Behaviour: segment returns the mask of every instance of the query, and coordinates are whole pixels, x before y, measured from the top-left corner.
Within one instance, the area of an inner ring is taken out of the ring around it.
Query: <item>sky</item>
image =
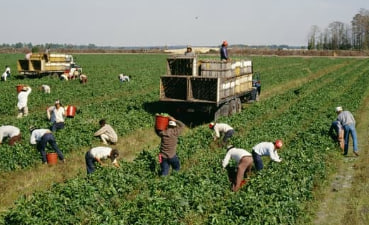
[[[122,47],[187,45],[198,46],[219,46],[223,40],[227,40],[229,44],[306,46],[309,32],[312,26],[316,25],[323,30],[331,23],[337,21],[350,24],[352,19],[362,8],[369,11],[369,0],[229,0],[225,1],[215,0],[67,0],[60,1],[46,0],[3,0],[1,6],[0,21],[0,44],[30,43],[34,45],[49,43],[84,45],[93,44],[99,46],[118,46]]]

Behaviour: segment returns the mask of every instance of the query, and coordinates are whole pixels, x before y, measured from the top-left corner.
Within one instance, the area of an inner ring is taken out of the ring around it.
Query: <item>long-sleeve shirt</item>
[[[222,46],[220,50],[221,58],[221,60],[228,60],[228,52],[226,47],[224,46]]]
[[[107,147],[95,147],[90,150],[90,154],[95,158],[99,159],[106,159],[110,156],[112,149],[113,148]],[[117,159],[115,158],[112,163],[115,164],[117,163]]]
[[[272,160],[276,162],[280,162],[282,161],[278,155],[277,151],[275,148],[274,143],[270,142],[261,142],[252,148],[254,152],[261,156],[269,156],[271,159]]]
[[[103,134],[107,135],[109,138],[111,142],[116,142],[118,141],[118,137],[115,131],[110,125],[106,124],[104,126],[99,129],[99,130],[94,133],[94,136],[99,136]]]
[[[223,123],[216,123],[213,128],[215,133],[215,137],[218,138],[219,138],[221,133],[223,134],[230,130],[234,130],[233,129],[230,125]]]
[[[1,144],[4,137],[9,137],[11,138],[20,134],[20,129],[14,126],[9,125],[5,125],[0,127],[0,142]]]
[[[21,109],[27,106],[28,98],[28,97],[32,90],[29,86],[28,89],[25,91],[21,91],[18,95],[18,103],[17,105],[18,109]]]
[[[240,148],[230,148],[232,149],[228,150],[227,155],[226,153],[224,160],[223,158],[222,165],[224,169],[227,165],[228,165],[231,158],[236,161],[237,165],[241,159],[245,156],[252,156],[252,154],[245,150]]]
[[[176,154],[176,147],[178,142],[178,138],[179,136],[182,132],[185,126],[182,122],[177,120],[176,122],[177,126],[168,128],[167,130],[160,131],[158,134],[161,138],[160,152],[163,153],[162,156],[164,158],[173,158]]]
[[[343,125],[341,126],[350,125],[355,125],[355,123],[356,123],[354,118],[352,114],[350,113],[352,112],[347,111],[343,111],[338,115],[337,120]]]
[[[37,144],[37,141],[40,141],[41,139],[44,135],[44,134],[49,133],[53,133],[48,129],[34,129],[32,133],[30,139],[30,143],[33,144]]]
[[[54,123],[55,122],[57,123],[64,122],[65,110],[63,107],[59,107],[59,109],[58,109],[54,106],[52,106],[47,109],[47,116],[50,121]]]

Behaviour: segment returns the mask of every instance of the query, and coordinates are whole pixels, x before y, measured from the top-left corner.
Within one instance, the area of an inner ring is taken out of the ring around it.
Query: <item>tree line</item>
[[[358,13],[354,16],[350,24],[346,24],[342,22],[336,21],[329,24],[328,27],[322,30],[317,26],[313,25],[308,35],[308,43],[307,48],[310,50],[369,50],[369,11],[365,9],[360,9]]]

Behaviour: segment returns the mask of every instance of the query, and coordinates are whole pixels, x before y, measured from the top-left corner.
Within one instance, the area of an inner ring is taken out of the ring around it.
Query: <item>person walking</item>
[[[217,123],[211,122],[208,127],[214,131],[213,135],[214,141],[220,138],[222,134],[223,137],[222,142],[222,146],[226,146],[228,141],[228,139],[232,137],[234,133],[234,129],[229,125],[224,123]]]
[[[24,86],[18,95],[18,101],[17,105],[18,109],[18,114],[17,118],[21,118],[28,115],[28,107],[27,105],[28,101],[28,97],[32,90],[31,87],[27,86]]]
[[[262,142],[256,145],[252,148],[252,154],[256,170],[259,171],[263,169],[263,162],[261,158],[263,156],[269,156],[271,160],[278,163],[282,161],[277,152],[277,150],[281,149],[283,145],[282,141],[281,140],[277,140],[274,142]]]
[[[21,133],[19,128],[14,126],[8,125],[2,125],[4,126],[0,126],[0,144],[2,144],[4,138],[9,138],[9,142],[8,142],[10,146],[12,146],[17,142],[21,140]]]
[[[62,152],[58,147],[54,136],[50,129],[36,129],[33,125],[30,129],[31,135],[30,140],[30,144],[35,145],[37,145],[37,148],[41,155],[43,164],[46,164],[47,162],[46,152],[45,149],[48,143],[50,144],[52,148],[57,154],[59,159],[65,163],[65,159]]]
[[[353,142],[353,153],[357,156],[359,156],[358,149],[357,132],[356,134],[355,124],[356,122],[351,112],[347,111],[343,111],[342,107],[340,106],[336,107],[337,119],[337,121],[339,121],[343,127],[344,133],[344,151],[343,155],[347,157],[349,141],[349,136],[351,133],[351,137]]]
[[[60,129],[63,129],[65,125],[64,122],[64,118],[66,115],[65,109],[64,108],[59,100],[55,100],[55,105],[48,108],[47,111],[47,118],[51,121],[52,125],[51,127],[51,131],[54,132]]]
[[[116,144],[118,140],[117,132],[116,134],[115,130],[108,124],[106,124],[106,120],[105,119],[101,119],[99,122],[100,126],[100,129],[94,133],[94,136],[97,137],[99,136],[104,144],[107,145],[109,144],[107,143]]]
[[[171,116],[169,116],[169,121],[167,130],[156,130],[157,135],[161,138],[160,151],[159,156],[159,160],[161,168],[161,175],[166,177],[169,173],[170,165],[174,171],[180,171],[180,162],[178,157],[176,153],[177,144],[178,142],[178,138],[181,134],[185,126],[181,121],[177,120]]]
[[[221,46],[220,53],[220,60],[223,61],[229,61],[230,59],[228,55],[228,49],[227,51],[228,43],[227,41],[223,41],[223,42]]]
[[[119,152],[117,149],[113,149],[109,147],[94,147],[89,150],[85,155],[85,159],[87,171],[87,174],[92,174],[95,170],[95,162],[98,162],[102,167],[103,165],[102,160],[110,158],[112,162],[113,165],[118,168],[120,167],[117,161],[117,157],[119,156]]]
[[[243,181],[245,172],[246,172],[248,177],[250,176],[253,160],[252,154],[247,151],[244,149],[239,148],[235,148],[235,147],[231,145],[227,147],[227,152],[222,162],[223,169],[225,169],[229,163],[230,159],[232,159],[236,161],[237,167],[237,173],[236,178],[234,181],[232,178],[232,189],[234,192],[238,191],[241,186],[242,182]]]

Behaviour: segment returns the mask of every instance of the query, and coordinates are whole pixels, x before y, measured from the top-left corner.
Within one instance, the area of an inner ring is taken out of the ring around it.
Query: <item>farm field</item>
[[[266,163],[265,169],[258,174],[254,174],[246,186],[236,193],[232,193],[226,171],[222,171],[221,164],[225,151],[212,142],[211,133],[206,125],[191,127],[180,139],[177,149],[182,165],[181,171],[164,178],[158,176],[159,165],[157,161],[158,145],[144,143],[134,162],[121,158],[121,169],[101,168],[90,177],[80,174],[68,179],[63,183],[57,183],[47,190],[41,190],[18,199],[14,206],[4,211],[0,218],[0,224],[292,224],[313,223],[315,210],[307,208],[317,200],[314,191],[319,188],[323,188],[336,166],[331,160],[343,161],[340,151],[328,134],[329,125],[336,117],[334,108],[340,105],[358,115],[368,103],[369,89],[369,59],[337,58],[261,57],[250,57],[254,63],[254,71],[260,72],[262,77],[262,100],[254,104],[245,104],[242,113],[219,120],[232,125],[237,130],[231,144],[249,150],[260,141],[272,141],[280,137],[285,143],[280,155],[284,159],[281,164]],[[75,105],[78,110],[75,118],[66,120],[66,128],[56,133],[56,139],[66,157],[100,144],[98,139],[91,137],[97,128],[99,119],[106,118],[122,138],[144,130],[149,133],[140,135],[153,136],[154,114],[166,111],[157,103],[159,92],[159,76],[165,74],[165,55],[92,55],[76,55],[75,59],[88,77],[88,85],[82,85],[77,81],[64,82],[46,77],[39,79],[12,79],[1,83],[0,104],[1,124],[12,124],[22,129],[22,142],[13,147],[4,144],[0,146],[0,173],[6,174],[29,170],[40,164],[39,153],[29,143],[28,126],[49,127],[44,110],[58,98],[66,105]],[[16,118],[16,105],[17,99],[15,86],[20,83],[34,87],[29,99],[30,116],[20,119]],[[15,61],[23,55],[0,55],[0,61],[11,66],[13,77],[16,73]],[[119,84],[117,76],[123,72],[133,77],[131,83]],[[43,94],[37,88],[44,83],[49,84],[52,90],[50,95]],[[354,164],[368,152],[362,148],[360,158],[349,157],[348,163]],[[367,145],[368,140],[359,137],[360,148]],[[368,215],[363,215],[361,221],[368,221]],[[228,170],[234,170],[236,165],[232,164]],[[86,168],[80,163],[84,174]],[[123,147],[120,152],[129,151]]]

